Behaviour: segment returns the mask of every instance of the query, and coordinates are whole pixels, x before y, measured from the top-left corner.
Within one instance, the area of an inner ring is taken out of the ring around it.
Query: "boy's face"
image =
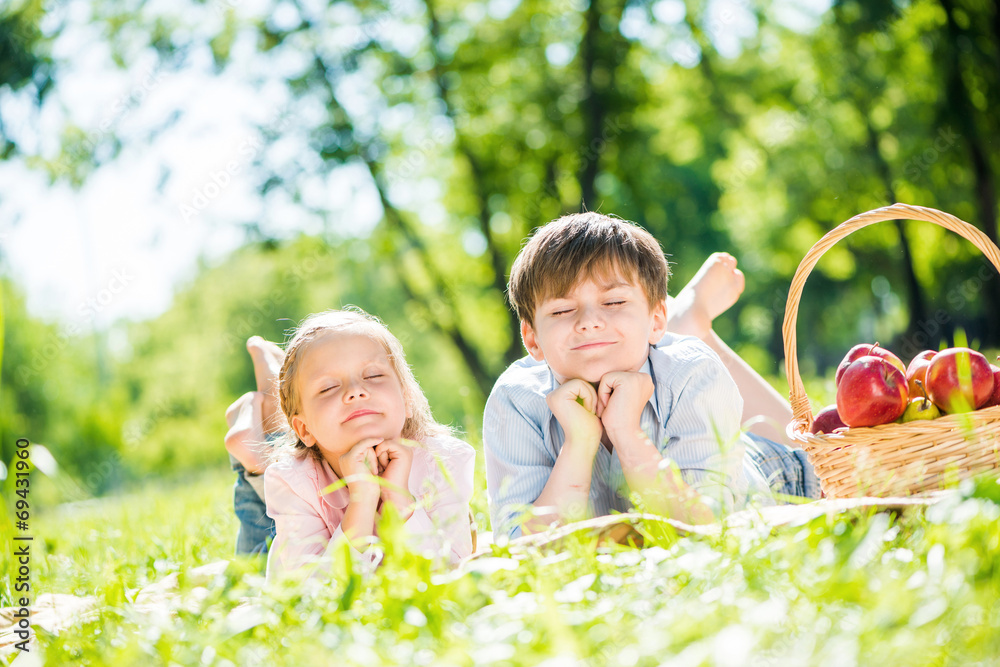
[[[535,309],[533,325],[521,321],[522,339],[527,350],[534,359],[546,361],[560,384],[574,378],[597,384],[605,374],[614,371],[639,371],[647,359],[648,345],[658,343],[666,331],[666,307],[662,302],[651,308],[642,287],[616,273],[606,277],[589,277],[576,282],[567,294],[544,299]]]

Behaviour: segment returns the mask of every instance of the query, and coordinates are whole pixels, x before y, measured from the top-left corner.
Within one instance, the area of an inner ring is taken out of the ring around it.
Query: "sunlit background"
[[[380,315],[401,339],[437,414],[478,442],[482,405],[495,377],[523,352],[502,294],[510,262],[533,227],[583,207],[635,220],[657,235],[674,264],[673,294],[715,249],[735,253],[748,277],[744,298],[715,324],[721,335],[784,393],[781,323],[789,281],[801,257],[826,231],[855,214],[899,200],[947,210],[997,237],[1000,24],[994,4],[972,0],[893,2],[743,2],[621,1],[361,2],[14,0],[0,8],[0,275],[3,285],[2,460],[9,461],[18,436],[46,444],[65,474],[44,493],[53,501],[90,497],[148,478],[225,465],[223,409],[253,384],[244,339],[258,333],[278,342],[307,313],[351,303]],[[799,313],[800,358],[815,402],[830,400],[829,372],[851,344],[878,339],[905,358],[948,341],[959,327],[984,351],[1000,345],[1000,280],[981,254],[955,235],[925,223],[884,223],[837,244],[811,276]]]

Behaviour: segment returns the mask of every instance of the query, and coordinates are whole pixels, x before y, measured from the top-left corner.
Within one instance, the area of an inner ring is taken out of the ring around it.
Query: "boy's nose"
[[[603,327],[603,319],[598,310],[590,308],[583,308],[579,310],[579,316],[577,322],[577,328],[581,330],[588,330]]]

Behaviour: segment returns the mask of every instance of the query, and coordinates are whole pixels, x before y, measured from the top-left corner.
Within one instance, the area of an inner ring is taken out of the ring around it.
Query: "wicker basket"
[[[928,208],[898,203],[858,215],[843,223],[822,237],[803,258],[792,280],[783,325],[786,371],[789,382],[793,420],[788,427],[789,436],[807,452],[827,497],[892,496],[908,495],[938,488],[943,484],[1000,467],[1000,407],[982,409],[969,413],[943,416],[937,419],[852,428],[831,434],[814,435],[809,432],[813,417],[800,375],[797,356],[796,322],[802,289],[808,275],[825,252],[841,239],[866,226],[886,220],[909,219],[931,222],[957,233],[972,242],[1000,272],[1000,250],[978,229],[949,214]]]

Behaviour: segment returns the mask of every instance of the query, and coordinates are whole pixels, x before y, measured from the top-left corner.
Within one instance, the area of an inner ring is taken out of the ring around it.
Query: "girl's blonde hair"
[[[401,437],[419,441],[429,437],[451,435],[450,429],[434,420],[427,400],[406,360],[401,343],[378,318],[358,308],[350,307],[342,310],[332,310],[308,316],[298,327],[286,345],[284,360],[277,380],[277,391],[282,411],[290,425],[293,417],[302,411],[302,402],[297,381],[297,374],[305,355],[313,344],[333,332],[345,332],[365,336],[382,345],[401,384],[404,401],[411,415],[404,422]],[[285,442],[277,443],[275,456],[290,453],[302,456],[310,449],[313,456],[320,457],[319,448],[306,446],[292,430]]]

